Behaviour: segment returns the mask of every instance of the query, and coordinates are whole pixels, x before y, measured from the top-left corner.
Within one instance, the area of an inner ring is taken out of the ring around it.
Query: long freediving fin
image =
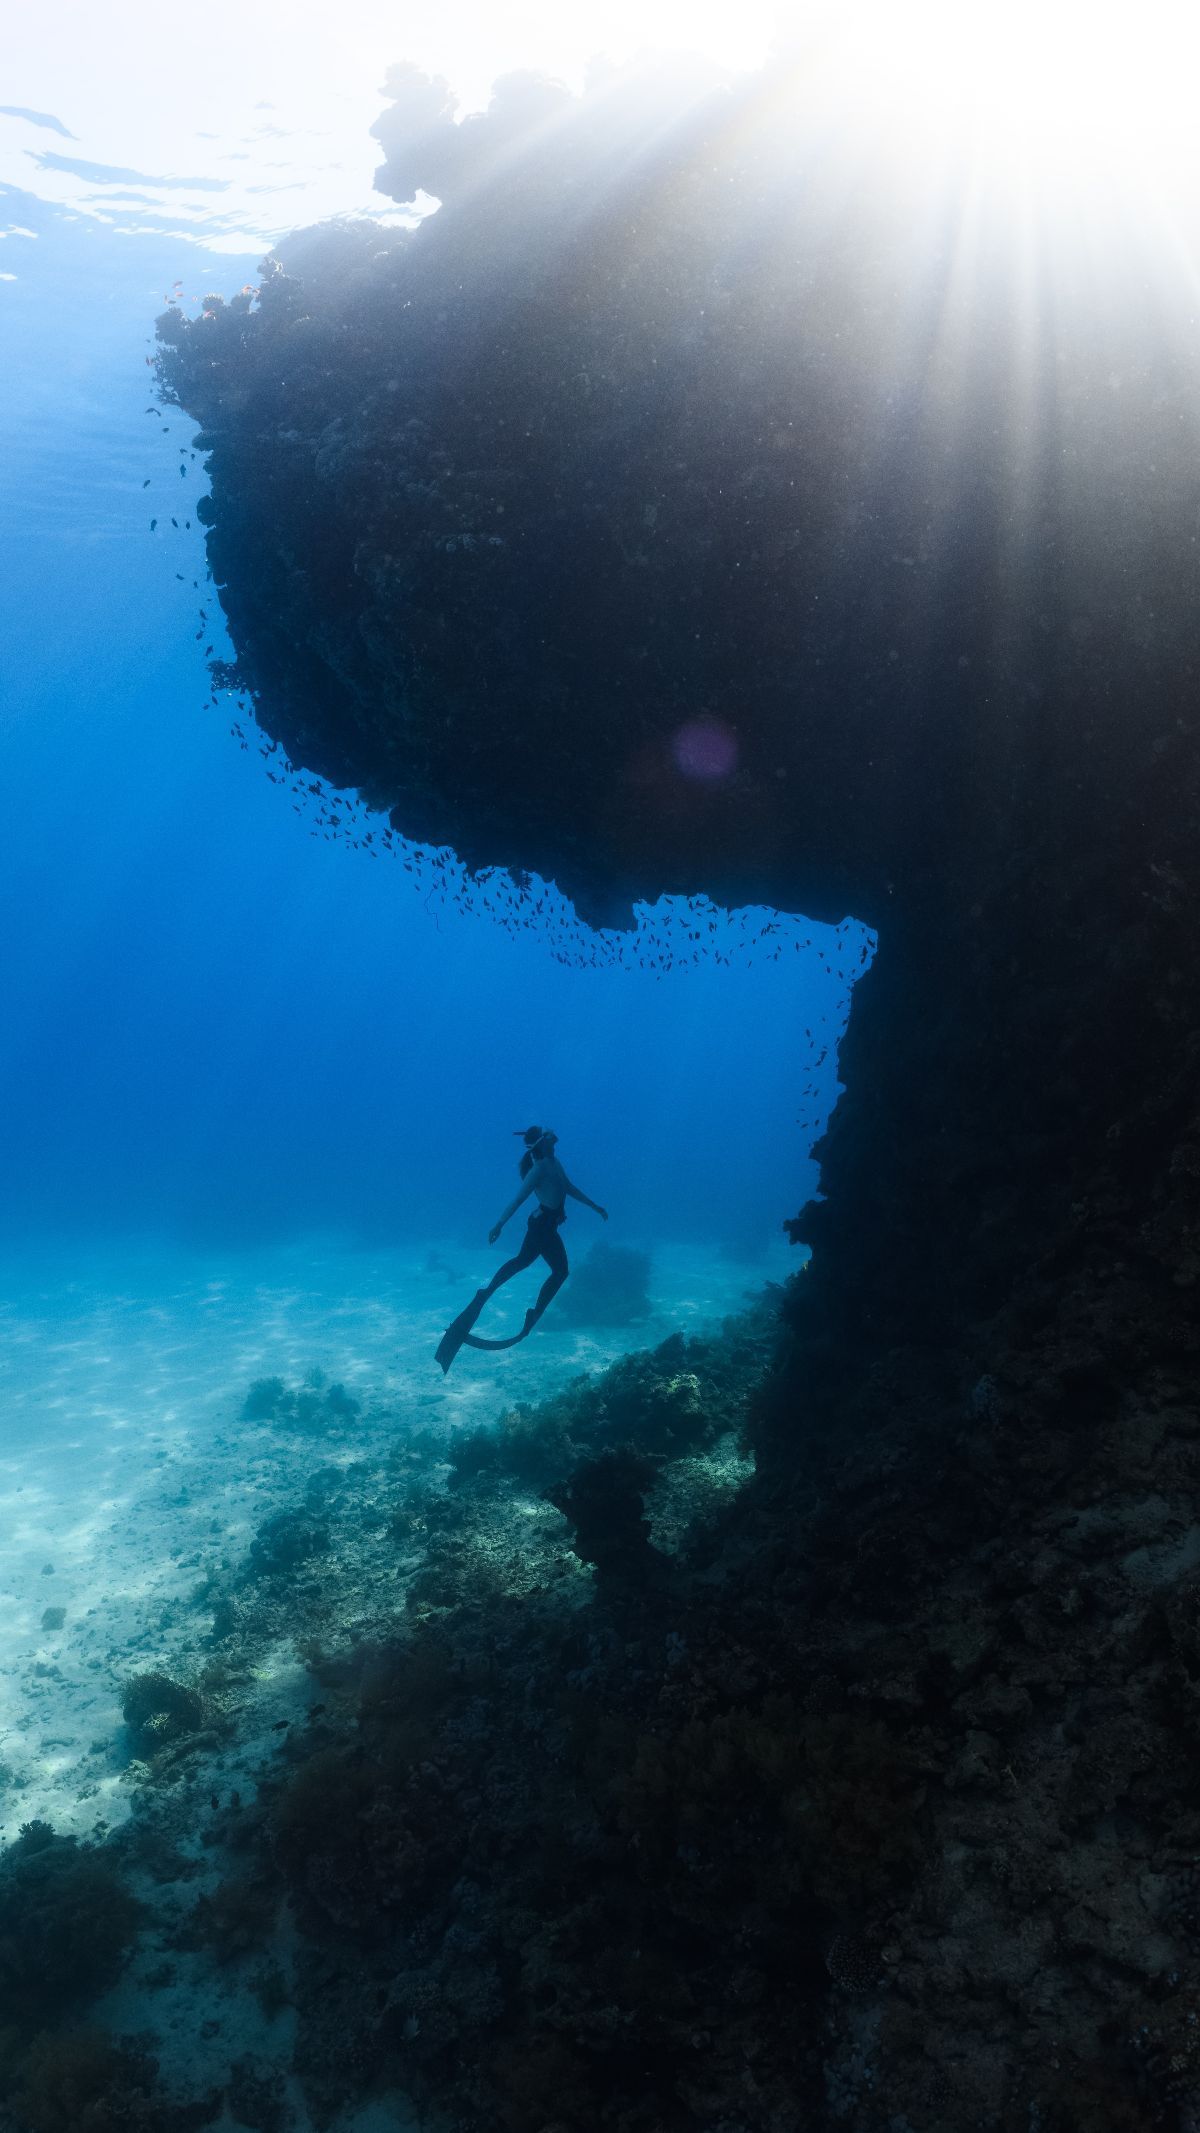
[[[437,1361],[446,1374],[461,1346],[469,1339],[471,1327],[476,1323],[487,1294],[486,1289],[477,1291],[472,1300],[446,1330],[435,1352]]]
[[[468,1331],[462,1338],[462,1343],[476,1349],[492,1351],[510,1348],[525,1339],[533,1329],[541,1314],[532,1308],[527,1311],[524,1325],[520,1333],[504,1339],[491,1340],[475,1336]]]

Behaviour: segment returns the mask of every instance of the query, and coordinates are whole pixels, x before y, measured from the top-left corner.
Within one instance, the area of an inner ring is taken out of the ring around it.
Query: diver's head
[[[522,1175],[526,1175],[534,1162],[541,1161],[552,1155],[558,1136],[550,1129],[545,1129],[540,1126],[533,1126],[517,1134],[525,1143],[520,1165]]]

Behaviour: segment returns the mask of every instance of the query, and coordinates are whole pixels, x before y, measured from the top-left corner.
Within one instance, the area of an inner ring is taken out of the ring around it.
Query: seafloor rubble
[[[910,2133],[1179,2133],[1200,2124],[1200,1825],[1197,1808],[1200,993],[1196,962],[1195,423],[1170,291],[1114,306],[1131,239],[1114,224],[1100,287],[1051,250],[1036,265],[1047,344],[1014,387],[1015,288],[1002,254],[936,340],[902,344],[913,193],[876,186],[830,244],[781,90],[784,58],[760,80],[666,104],[661,83],[579,103],[513,85],[458,145],[436,90],[400,75],[383,189],[445,188],[439,213],[413,232],[336,228],[283,245],[258,300],[162,321],[162,383],[200,423],[211,463],[210,554],[244,686],[295,762],[360,788],[406,832],[558,879],[594,915],[668,888],[870,920],[881,935],[840,1059],[847,1092],[821,1150],[824,1200],[797,1219],[815,1259],[782,1302],[783,1327],[616,1373],[458,1453],[452,1483],[361,1473],[213,1596],[213,1658],[302,1635],[324,1709],[286,1735],[252,1806],[199,1797],[187,1737],[152,1757],[141,1816],[111,1851],[138,1898],[266,1993],[264,2044],[222,2092],[238,2125],[328,2124],[367,2095],[415,2097],[435,2125],[534,2133],[792,2133],[800,2124]],[[90,2039],[70,2123],[171,2125],[132,2046]],[[57,1888],[39,1832],[3,1863],[0,1934],[11,1945]],[[26,2019],[6,2078],[13,2122],[36,2133],[68,2123]],[[697,715],[734,734],[734,774],[689,781],[672,742]],[[753,1447],[758,1472],[731,1495],[715,1448],[732,1427]],[[204,1843],[225,1875],[198,1919],[190,1862]],[[42,2024],[83,2020],[87,1995],[68,1979]]]
[[[26,2133],[126,2126],[162,2133],[213,2121],[275,2133],[311,2126],[626,2133],[790,2133],[799,2125],[936,2132],[1188,2127],[1200,2098],[1200,1820],[1195,1803],[1200,1568],[1193,1515],[1200,1422],[1177,1377],[1123,1416],[1056,1415],[1041,1359],[1024,1383],[980,1379],[956,1411],[884,1378],[892,1406],[809,1454],[785,1501],[753,1484],[736,1448],[777,1340],[777,1297],[710,1337],[671,1341],[472,1436],[398,1433],[393,1451],[320,1470],[292,1512],[272,1515],[240,1562],[197,1588],[192,1683],[134,1680],[126,1710],[139,1761],[136,1815],[102,1847],[81,1846],[32,1824],[0,1868],[5,2123]],[[253,1772],[235,1759],[280,1654],[302,1653],[308,1682]],[[249,1408],[299,1396],[279,1383],[251,1389]]]

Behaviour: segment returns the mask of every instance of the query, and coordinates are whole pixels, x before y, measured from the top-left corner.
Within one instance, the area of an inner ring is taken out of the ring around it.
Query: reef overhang
[[[255,715],[298,765],[360,791],[408,836],[452,845],[470,867],[505,865],[554,878],[585,916],[611,923],[637,898],[693,891],[877,925],[883,953],[859,991],[842,1074],[852,1088],[824,1148],[826,1201],[806,1215],[833,1353],[919,1337],[944,1342],[1010,1300],[1031,1265],[1111,1258],[1113,1225],[1150,1237],[1156,1280],[1186,1280],[1199,1014],[1192,949],[1198,817],[1194,692],[1196,402],[1174,299],[1113,303],[1146,277],[1137,234],[1115,226],[1091,280],[1061,233],[1024,252],[997,216],[979,215],[965,272],[961,171],[897,166],[873,143],[820,148],[799,60],[784,52],[738,80],[635,69],[575,96],[524,76],[499,85],[490,111],[456,126],[446,85],[394,71],[379,188],[404,202],[426,187],[442,204],[415,228],[347,222],[297,234],[268,261],[258,296],[159,319],[161,387],[199,421],[212,484],[203,508],[211,566]],[[1081,1237],[1079,1207],[1096,1211],[1106,1242]]]

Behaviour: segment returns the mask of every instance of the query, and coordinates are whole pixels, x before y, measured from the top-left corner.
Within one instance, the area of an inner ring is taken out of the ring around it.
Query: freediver
[[[520,1161],[521,1188],[489,1233],[488,1243],[496,1243],[506,1222],[532,1192],[539,1203],[528,1221],[525,1238],[517,1255],[505,1262],[446,1331],[435,1354],[445,1374],[462,1344],[490,1350],[510,1347],[527,1337],[570,1272],[565,1249],[558,1231],[566,1216],[566,1199],[573,1198],[608,1220],[607,1212],[573,1184],[554,1153],[558,1136],[552,1131],[536,1125],[517,1133],[525,1145]],[[542,1257],[550,1269],[534,1305],[527,1310],[522,1331],[506,1340],[490,1341],[474,1336],[472,1330],[485,1304],[500,1286]]]

